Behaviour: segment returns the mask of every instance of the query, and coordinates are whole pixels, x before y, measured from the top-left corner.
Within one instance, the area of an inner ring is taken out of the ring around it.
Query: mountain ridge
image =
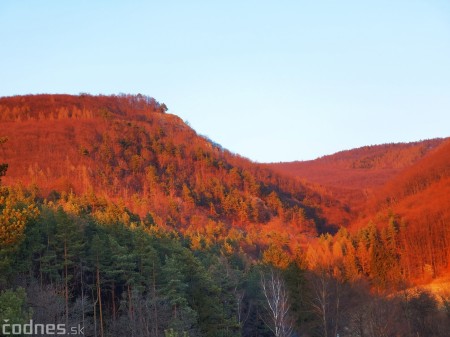
[[[302,180],[321,185],[329,190],[354,208],[358,208],[372,196],[375,190],[379,188],[406,168],[417,162],[429,152],[444,142],[446,138],[437,138],[428,140],[405,143],[390,143],[377,145],[365,146],[354,149],[340,151],[330,155],[323,156],[313,160],[275,163],[266,164],[278,172]]]
[[[233,249],[243,249],[256,257],[264,253],[267,258],[278,261],[280,256],[302,256],[307,247],[316,245],[318,235],[339,232],[335,240],[345,237],[348,245],[362,244],[363,238],[371,233],[370,246],[375,245],[374,238],[383,236],[388,228],[394,232],[398,247],[409,247],[411,260],[415,251],[423,251],[436,240],[437,248],[416,266],[402,260],[400,251],[391,257],[398,265],[396,280],[402,269],[413,280],[412,271],[423,276],[424,265],[430,265],[434,275],[445,273],[450,257],[443,253],[447,247],[448,199],[444,198],[448,190],[447,168],[450,164],[448,139],[436,139],[406,144],[387,144],[344,151],[309,162],[302,169],[320,180],[302,178],[268,164],[259,164],[232,153],[197,133],[178,117],[167,113],[167,107],[152,98],[140,95],[94,96],[84,94],[80,96],[60,95],[41,95],[0,98],[0,135],[10,138],[0,149],[1,162],[9,163],[8,171],[2,182],[9,185],[20,184],[34,191],[38,198],[67,206],[73,193],[82,199],[81,203],[91,212],[117,220],[116,212],[128,219],[139,219],[166,229],[177,231],[189,238],[196,247],[209,246],[218,241],[227,243]],[[381,275],[372,275],[362,264],[368,252],[363,248],[352,263],[360,275],[377,279]],[[429,185],[401,197],[411,182],[419,187],[430,179]],[[434,233],[421,243],[417,238],[424,235],[422,228],[428,228]],[[438,240],[437,233],[446,240]],[[427,207],[420,206],[422,199]]]
[[[26,186],[38,186],[41,197],[57,199],[71,193],[98,196],[123,204],[133,212],[143,217],[149,215],[162,226],[169,226],[185,232],[203,231],[212,223],[220,227],[249,229],[254,227],[268,232],[277,231],[295,241],[297,237],[314,236],[338,225],[327,220],[327,211],[338,212],[345,218],[347,213],[344,206],[329,196],[323,195],[300,182],[284,177],[265,167],[233,154],[207,139],[199,135],[178,117],[167,113],[167,107],[152,98],[140,95],[94,96],[84,94],[79,96],[61,95],[37,95],[0,98],[0,134],[10,138],[1,151],[2,160],[9,163],[8,175],[3,179],[5,184],[21,183]]]

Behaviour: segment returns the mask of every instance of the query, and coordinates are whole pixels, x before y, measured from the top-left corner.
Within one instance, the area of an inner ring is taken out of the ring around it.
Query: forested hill
[[[340,201],[350,205],[355,216],[348,228],[352,233],[351,244],[339,235],[319,244],[311,252],[326,251],[329,255],[325,261],[343,258],[340,252],[336,255],[320,245],[335,245],[353,248],[359,270],[377,282],[384,284],[406,282],[428,282],[436,277],[450,274],[450,234],[449,230],[450,212],[450,138],[429,140],[411,143],[370,146],[341,152],[312,161],[274,164],[268,166],[294,177],[306,179],[321,184],[325,190],[330,190]]]
[[[377,191],[374,198],[367,206],[359,221],[355,223],[355,227],[360,226],[369,219],[378,225],[388,216],[394,214],[402,223],[405,228],[403,241],[405,245],[402,255],[406,266],[404,278],[413,279],[425,272],[433,277],[450,272],[450,232],[449,228],[450,216],[450,139],[448,139],[422,159],[396,176]]]
[[[4,180],[7,185],[22,184],[36,189],[39,196],[51,200],[65,198],[72,193],[84,197],[89,208],[94,210],[105,206],[108,201],[114,201],[140,216],[151,218],[160,226],[167,226],[191,235],[207,231],[226,232],[215,235],[226,236],[231,227],[249,232],[267,233],[276,232],[293,240],[314,236],[332,226],[341,225],[334,220],[348,221],[348,214],[337,201],[307,187],[293,179],[285,177],[226,150],[204,137],[200,136],[178,117],[167,112],[167,106],[143,95],[95,96],[83,94],[78,96],[62,95],[34,95],[0,98],[0,135],[9,139],[0,150],[2,160],[10,165]],[[340,214],[329,221],[329,213]]]
[[[407,143],[396,143],[367,146],[338,152],[334,154],[321,157],[314,160],[274,163],[268,164],[269,167],[279,172],[298,179],[302,179],[320,185],[329,190],[340,200],[347,203],[353,207],[362,205],[373,195],[375,191],[404,170],[422,159],[431,151],[444,142],[442,138]]]
[[[235,155],[197,133],[176,116],[169,114],[165,105],[145,96],[82,96],[42,95],[0,98],[0,331],[31,322],[83,327],[86,336],[182,337],[361,336],[424,336],[447,337],[450,330],[450,297],[443,287],[433,293],[416,286],[439,284],[445,286],[450,270],[450,140],[435,140],[413,144],[367,147],[320,159],[309,167],[312,183]],[[365,171],[374,190],[370,195],[359,185]],[[326,180],[313,180],[314,174],[320,179],[342,182],[341,186],[321,184]]]

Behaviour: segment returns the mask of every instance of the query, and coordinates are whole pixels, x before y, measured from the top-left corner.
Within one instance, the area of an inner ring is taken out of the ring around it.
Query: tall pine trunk
[[[113,280],[112,285],[112,292],[111,294],[112,306],[113,320],[115,323],[116,319],[116,313],[115,296],[115,283]]]
[[[98,261],[98,255],[97,257],[96,275],[97,283],[97,299],[99,304],[99,308],[100,328],[100,336],[103,337],[104,337],[103,322],[102,302],[101,296],[100,277]]]
[[[69,299],[68,280],[68,270],[67,251],[67,240],[65,240],[64,243],[64,264],[65,284],[65,312],[66,326],[68,326],[69,322],[69,309],[68,305]]]
[[[154,336],[158,336],[158,312],[157,308],[156,291],[156,281],[155,268],[155,264],[153,260],[153,268],[152,282],[152,292],[154,312]]]

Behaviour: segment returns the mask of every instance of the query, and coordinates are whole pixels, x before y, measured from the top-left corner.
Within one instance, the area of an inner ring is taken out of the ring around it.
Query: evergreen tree
[[[157,289],[157,282],[159,282],[161,265],[156,251],[153,246],[153,241],[149,234],[148,234],[141,229],[134,230],[134,253],[136,257],[136,261],[138,273],[137,276],[138,278],[136,288],[142,293],[148,293],[148,302],[150,309],[150,316],[152,335],[157,336],[159,329],[159,302],[159,289]]]
[[[71,217],[60,207],[56,213],[56,231],[55,235],[56,249],[56,253],[60,262],[55,263],[62,267],[62,278],[64,283],[65,315],[66,323],[68,326],[69,320],[69,309],[70,293],[69,284],[73,279],[77,269],[82,265],[81,254],[83,250],[83,238],[82,233],[79,227]]]
[[[306,271],[302,269],[295,263],[291,263],[283,272],[286,287],[289,295],[290,303],[290,311],[294,325],[294,331],[304,331],[314,323],[315,319],[310,304],[312,300],[311,292],[305,275]]]
[[[26,298],[26,293],[23,288],[19,288],[15,290],[11,290],[11,289],[0,292],[0,335],[4,330],[7,335],[12,335],[12,325],[17,324],[22,325],[28,323],[32,316],[32,310],[26,306],[27,299]]]
[[[127,295],[128,305],[127,303],[129,318],[133,319],[133,308],[132,297],[133,288],[136,283],[138,278],[136,270],[136,265],[135,258],[131,251],[125,246],[120,245],[112,235],[108,235],[108,241],[110,257],[109,264],[104,266],[105,282],[108,282],[111,290],[112,315],[114,322],[116,319],[116,315],[117,311],[116,306],[116,288],[119,284],[124,287]]]
[[[104,306],[102,294],[103,290],[107,287],[107,283],[105,275],[111,266],[111,256],[109,251],[107,234],[99,230],[92,238],[89,248],[90,248],[89,255],[91,270],[94,281],[93,288],[94,307],[95,334],[97,331],[97,305],[98,307],[98,317],[100,337],[104,337],[104,313],[103,306]]]
[[[168,301],[172,310],[172,317],[170,326],[177,331],[188,331],[194,328],[196,321],[196,314],[193,309],[189,306],[187,298],[187,290],[189,286],[185,277],[182,272],[184,268],[180,261],[173,256],[168,258],[166,255],[165,263],[162,268],[162,273],[164,284],[161,289],[161,293]]]

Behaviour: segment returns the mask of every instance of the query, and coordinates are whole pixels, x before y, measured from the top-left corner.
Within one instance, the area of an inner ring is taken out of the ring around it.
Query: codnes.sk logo
[[[31,320],[25,324],[13,324],[9,323],[9,319],[5,319],[1,322],[1,331],[2,335],[6,336],[23,335],[38,335],[36,334],[45,335],[84,335],[84,328],[80,325],[68,327],[64,324],[40,324],[36,323]]]

